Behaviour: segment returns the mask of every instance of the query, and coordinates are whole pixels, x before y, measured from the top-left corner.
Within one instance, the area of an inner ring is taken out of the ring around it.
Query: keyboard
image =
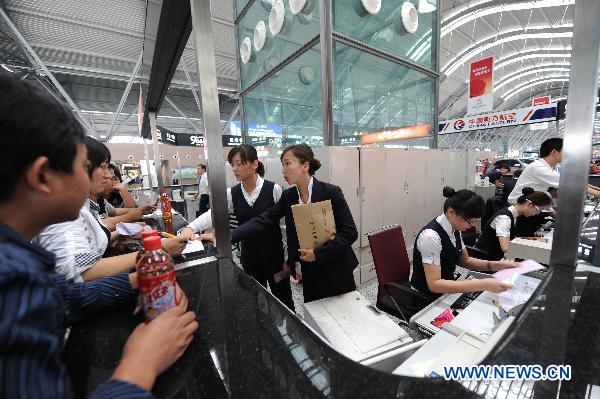
[[[449,307],[455,310],[463,310],[478,297],[481,293],[482,292],[473,292],[469,293],[464,293]]]

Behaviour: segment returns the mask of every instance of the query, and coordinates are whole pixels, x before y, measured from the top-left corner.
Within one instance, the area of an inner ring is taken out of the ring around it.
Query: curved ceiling
[[[470,0],[443,0],[440,55],[440,119],[449,119],[466,115],[468,68],[470,62],[490,56],[495,56],[494,84],[496,109],[509,109],[527,105],[531,98],[543,92],[543,85],[549,88],[560,83],[560,90],[553,89],[556,96],[562,96],[567,94],[570,63],[571,42],[575,0]]]

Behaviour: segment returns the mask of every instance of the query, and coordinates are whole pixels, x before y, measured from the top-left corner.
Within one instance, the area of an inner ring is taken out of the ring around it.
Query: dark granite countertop
[[[157,380],[153,393],[160,398],[216,398],[223,397],[246,398],[303,398],[322,397],[345,398],[458,398],[481,397],[458,383],[436,379],[420,379],[391,375],[357,364],[341,355],[325,344],[292,313],[227,258],[178,271],[178,280],[190,300],[190,306],[197,314],[200,328],[185,355]],[[486,364],[571,364],[573,379],[560,385],[560,396],[568,398],[583,397],[589,384],[599,385],[600,373],[600,274],[575,273],[573,269],[557,268],[548,273],[537,296],[515,322],[509,333],[486,359]],[[76,395],[81,398],[110,376],[119,359],[123,345],[129,334],[142,319],[132,315],[133,304],[128,308],[120,309],[74,326],[66,346],[65,357]],[[535,398],[557,397],[558,383],[534,383],[533,392]],[[515,397],[527,396],[517,390]]]

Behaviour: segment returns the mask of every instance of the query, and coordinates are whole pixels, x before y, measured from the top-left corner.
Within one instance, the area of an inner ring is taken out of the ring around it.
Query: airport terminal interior
[[[0,397],[231,398],[600,398],[600,0],[0,0],[0,137],[4,187],[0,205]]]

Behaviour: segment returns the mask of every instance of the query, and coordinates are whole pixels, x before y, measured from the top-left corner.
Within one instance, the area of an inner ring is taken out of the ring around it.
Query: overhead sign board
[[[157,140],[160,142],[168,144],[177,145],[178,145],[178,138],[176,133],[169,130],[165,128],[158,126],[157,127]]]
[[[397,128],[376,132],[367,133],[360,136],[360,144],[369,144],[413,138],[427,137],[430,132],[430,125],[425,124],[423,125],[419,125]]]
[[[440,134],[455,133],[466,131],[504,127],[543,122],[554,121],[557,119],[557,108],[556,104],[550,104],[542,106],[529,107],[490,113],[474,116],[467,116],[457,119],[442,121],[439,124],[438,130]]]

